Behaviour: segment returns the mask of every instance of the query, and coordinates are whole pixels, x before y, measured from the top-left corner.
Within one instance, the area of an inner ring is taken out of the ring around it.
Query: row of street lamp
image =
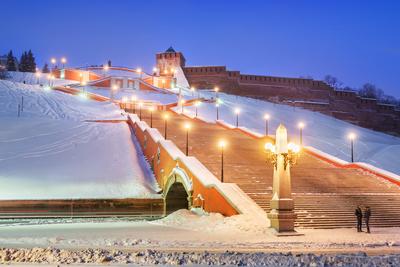
[[[224,181],[224,154],[227,143],[225,140],[222,139],[217,143],[220,150],[221,163],[220,174],[221,183]],[[302,144],[303,134],[303,130],[305,127],[305,123],[300,121],[297,125],[299,129],[299,134],[300,146],[293,144],[289,144],[288,147],[289,150],[294,151],[294,153],[298,153]],[[185,155],[189,157],[189,134],[192,127],[189,122],[184,122],[183,128],[185,131],[186,142],[185,149]],[[355,133],[351,133],[347,136],[351,141],[351,157],[352,163],[354,160],[354,141],[356,137]],[[167,134],[169,115],[168,113],[164,113],[162,117],[164,121],[164,139],[167,140]],[[153,128],[153,113],[155,110],[154,106],[150,106],[148,109],[150,113],[150,127]],[[265,113],[264,118],[266,122],[266,135],[268,135],[268,122],[270,119],[270,115]],[[264,148],[267,153],[273,151],[271,144],[267,143]],[[139,118],[142,119],[142,112],[143,102],[138,102],[139,108]],[[136,113],[136,104],[137,98],[133,95],[131,99],[134,105],[134,113]],[[240,109],[235,109],[237,125],[239,120],[238,116],[240,112]],[[124,97],[121,102],[125,103],[128,101],[128,97]]]

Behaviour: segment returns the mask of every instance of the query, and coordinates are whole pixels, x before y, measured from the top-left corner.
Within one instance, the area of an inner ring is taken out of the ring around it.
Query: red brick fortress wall
[[[199,89],[219,87],[221,91],[228,93],[260,99],[301,107],[326,114],[364,127],[393,134],[400,134],[400,111],[396,110],[394,106],[377,103],[376,99],[369,99],[358,96],[356,92],[350,91],[338,91],[321,81],[311,79],[278,77],[268,76],[242,74],[238,71],[228,71],[225,66],[200,66],[198,67],[184,67],[183,69],[186,77],[190,85]]]

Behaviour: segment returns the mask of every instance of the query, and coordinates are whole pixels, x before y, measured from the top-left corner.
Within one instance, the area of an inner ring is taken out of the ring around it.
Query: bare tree
[[[378,99],[376,100],[381,100],[384,96],[384,91],[378,88],[373,84],[369,83],[365,83],[359,91],[359,95],[364,97]]]
[[[325,83],[336,89],[338,89],[342,87],[343,85],[343,83],[337,78],[331,75],[326,75],[323,80]]]

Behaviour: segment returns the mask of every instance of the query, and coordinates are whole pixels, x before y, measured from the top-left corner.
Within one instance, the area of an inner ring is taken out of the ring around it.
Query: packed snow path
[[[36,85],[31,85],[6,81],[0,81],[0,123],[1,127],[0,138],[0,199],[66,199],[89,198],[147,198],[156,196],[156,183],[149,171],[140,153],[131,141],[132,136],[127,124],[123,123],[92,123],[84,121],[91,120],[124,119],[119,108],[110,103],[100,103],[55,91],[47,91]],[[18,104],[22,105],[22,96],[24,100],[23,111],[18,118]]]

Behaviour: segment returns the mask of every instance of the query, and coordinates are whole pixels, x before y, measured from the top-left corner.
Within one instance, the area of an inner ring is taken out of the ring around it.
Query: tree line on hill
[[[395,97],[390,95],[386,95],[383,90],[379,88],[375,85],[371,83],[366,83],[359,88],[353,88],[345,85],[337,78],[331,75],[326,75],[323,80],[327,84],[337,90],[341,90],[352,91],[356,92],[360,96],[362,97],[376,99],[379,103],[397,105],[395,106],[400,107],[400,99],[395,98]]]
[[[12,50],[11,49],[7,55],[6,61],[5,68],[8,71],[32,72],[36,72],[38,70],[35,58],[31,50],[23,52],[21,56],[19,62],[13,54]],[[45,73],[49,73],[50,71],[49,67],[47,63],[46,62],[43,68],[42,67],[42,72]]]

